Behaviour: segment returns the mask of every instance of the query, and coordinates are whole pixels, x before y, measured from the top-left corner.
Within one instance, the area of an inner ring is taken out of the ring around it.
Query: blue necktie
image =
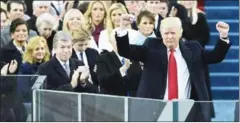
[[[83,61],[83,53],[81,51],[80,54],[81,61]]]

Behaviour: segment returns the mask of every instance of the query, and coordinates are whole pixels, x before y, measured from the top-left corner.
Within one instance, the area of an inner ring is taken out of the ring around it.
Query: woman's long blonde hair
[[[83,22],[82,25],[79,26],[86,26],[86,20],[82,13],[77,9],[69,9],[66,13],[64,17],[63,26],[63,31],[65,31],[71,34],[71,29],[70,31],[68,25],[68,21],[69,21],[71,17],[76,16],[80,16],[80,18],[81,18]],[[79,14],[74,15],[76,14],[73,15],[72,13],[75,12]]]
[[[42,62],[45,62],[49,60],[50,58],[50,54],[45,38],[40,36],[35,36],[31,38],[30,39],[28,45],[27,43],[26,51],[23,56],[23,62],[27,62],[31,64],[35,63],[36,62],[33,56],[32,55],[33,51],[41,44],[39,43],[43,43],[44,44],[45,54],[44,58],[43,58]]]
[[[86,11],[84,14],[84,15],[86,19],[87,26],[89,27],[89,30],[94,31],[95,29],[95,25],[93,23],[91,16],[92,9],[94,4],[98,2],[102,4],[104,8],[105,14],[103,19],[104,29],[106,28],[106,20],[107,10],[107,6],[105,2],[104,1],[96,0],[94,1],[92,1],[90,2]]]
[[[117,51],[116,42],[115,40],[111,40],[113,39],[112,36],[113,38],[112,33],[113,29],[115,28],[111,18],[111,15],[113,11],[119,9],[121,10],[123,14],[127,14],[128,13],[124,5],[120,3],[113,3],[109,8],[107,12],[107,26],[106,24],[107,28],[106,26],[109,41],[112,45],[115,51]],[[127,27],[130,28],[131,28],[131,26]]]
[[[193,0],[192,2],[194,2],[193,7],[192,8],[187,10],[188,12],[188,16],[192,15],[190,16],[192,16],[191,20],[192,18],[192,23],[191,21],[192,25],[195,25],[197,23],[198,19],[198,11],[199,13],[197,6],[197,0]],[[178,0],[179,5],[180,4],[186,1],[181,0]]]

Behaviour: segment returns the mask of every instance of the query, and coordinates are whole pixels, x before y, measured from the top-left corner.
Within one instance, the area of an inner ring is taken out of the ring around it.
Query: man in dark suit
[[[70,58],[74,58],[79,60],[83,62],[84,64],[84,65],[88,66],[90,72],[89,81],[95,85],[99,85],[97,78],[96,69],[96,63],[97,59],[99,56],[99,54],[97,50],[90,48],[89,47],[89,43],[91,39],[91,33],[88,31],[84,29],[81,29],[81,30],[73,32],[72,34],[73,40],[73,44],[72,57]]]
[[[181,36],[183,31],[180,19],[176,17],[168,17],[161,21],[161,25],[160,30],[162,36],[162,40],[155,38],[148,38],[145,42],[144,46],[129,45],[127,33],[125,29],[127,25],[131,24],[131,16],[127,15],[122,15],[121,22],[121,28],[117,29],[116,36],[118,50],[120,55],[132,60],[141,61],[144,63],[144,67],[140,83],[137,94],[138,97],[151,98],[162,99],[166,100],[179,99],[192,99],[196,101],[209,101],[209,98],[206,85],[204,73],[204,64],[210,64],[217,63],[223,60],[230,46],[230,43],[228,37],[229,25],[223,22],[217,22],[216,28],[219,32],[220,38],[216,45],[215,49],[212,51],[204,51],[200,44],[197,42],[187,42],[180,41]],[[210,121],[209,107],[206,103],[202,103],[196,107],[201,111],[198,115],[193,116],[190,121]]]
[[[52,89],[68,91],[83,92],[88,92],[95,93],[97,92],[97,88],[88,81],[89,73],[88,69],[84,66],[83,62],[81,62],[75,59],[70,59],[70,58],[72,54],[72,39],[71,35],[66,32],[62,31],[59,31],[54,37],[53,42],[53,46],[55,53],[55,55],[51,60],[47,62],[42,64],[38,69],[37,75],[38,74],[47,76],[47,84],[46,84],[48,89]]]

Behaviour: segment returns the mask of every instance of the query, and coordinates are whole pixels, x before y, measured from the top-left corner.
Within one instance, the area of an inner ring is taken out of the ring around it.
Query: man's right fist
[[[120,23],[120,28],[125,29],[134,21],[134,16],[130,14],[124,14],[121,16]]]

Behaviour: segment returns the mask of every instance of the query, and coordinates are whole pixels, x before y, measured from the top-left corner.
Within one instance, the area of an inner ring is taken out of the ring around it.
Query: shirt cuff
[[[220,39],[228,44],[229,44],[230,40],[229,42],[229,38],[224,38],[220,37]]]
[[[125,29],[117,28],[116,31],[118,37],[123,37],[123,36],[127,35],[128,31]]]

